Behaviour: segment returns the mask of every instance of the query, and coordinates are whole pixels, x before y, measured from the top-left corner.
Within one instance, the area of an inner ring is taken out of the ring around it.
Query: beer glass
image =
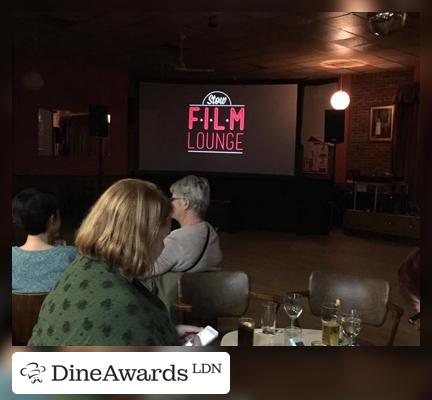
[[[335,303],[323,304],[321,311],[322,329],[322,342],[327,346],[339,346],[339,340],[340,326],[339,322],[340,310],[338,306]]]

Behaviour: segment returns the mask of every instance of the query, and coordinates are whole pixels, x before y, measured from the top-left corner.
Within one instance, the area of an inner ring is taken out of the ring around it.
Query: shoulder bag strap
[[[185,272],[189,271],[195,267],[199,262],[202,258],[208,245],[210,233],[210,229],[208,223],[207,224],[207,235],[205,243],[203,248],[199,256],[192,266],[191,266],[185,270],[184,270],[180,272]]]

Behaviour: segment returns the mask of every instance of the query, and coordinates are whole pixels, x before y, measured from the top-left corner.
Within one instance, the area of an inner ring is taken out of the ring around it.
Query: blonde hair
[[[161,226],[172,213],[172,204],[154,184],[146,181],[135,179],[124,179],[115,183],[105,191],[93,206],[77,232],[75,244],[81,253],[89,258],[105,261],[119,268],[125,277],[132,278],[152,270],[154,261],[151,256],[151,250],[157,238]]]

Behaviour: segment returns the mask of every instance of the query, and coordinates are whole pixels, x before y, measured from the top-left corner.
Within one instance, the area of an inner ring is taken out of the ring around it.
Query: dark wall
[[[12,222],[10,205],[11,203],[11,190],[12,184],[11,173],[12,159],[11,155],[12,151],[12,132],[13,128],[12,113],[12,38],[10,25],[2,19],[2,34],[0,40],[2,51],[2,60],[0,63],[0,107],[1,135],[0,158],[0,166],[1,170],[0,177],[0,224],[2,228],[0,230],[0,266],[1,270],[0,279],[0,293],[2,294],[0,308],[0,340],[3,344],[5,338],[8,334],[10,323],[11,312],[10,308],[11,292],[11,253],[10,249],[11,237],[11,226]]]
[[[207,219],[222,231],[255,230],[260,230],[294,232],[301,234],[324,234],[328,233],[329,215],[329,204],[331,197],[332,186],[330,181],[318,179],[287,177],[263,176],[208,175],[201,174],[209,179],[212,202],[208,211]],[[15,176],[14,181],[14,192],[33,186],[45,187],[55,192],[59,198],[64,221],[76,226],[98,196],[97,183],[96,177],[86,176]],[[166,195],[170,196],[169,186],[178,179],[182,178],[186,173],[150,174],[135,176],[155,183],[163,190]],[[106,188],[122,176],[104,178],[102,189]]]
[[[222,230],[262,230],[295,232],[303,234],[324,234],[328,233],[329,215],[329,205],[332,188],[330,181],[326,180],[297,177],[262,176],[212,175],[205,174],[210,183],[212,203],[208,212],[208,219]],[[186,174],[182,174],[142,175],[138,177],[157,183],[168,196],[169,188],[172,183]]]
[[[38,156],[38,123],[37,116],[38,108],[68,110],[78,112],[87,112],[90,104],[107,104],[111,117],[110,134],[107,145],[108,153],[103,161],[102,170],[105,175],[126,175],[128,171],[128,145],[129,141],[127,120],[128,86],[127,70],[120,67],[112,67],[108,64],[95,64],[85,60],[65,60],[23,57],[18,54],[15,59],[14,68],[14,133],[13,156],[13,173],[17,175],[96,175],[98,170],[98,160],[96,156],[86,156],[44,157]],[[39,82],[42,77],[42,86]]]

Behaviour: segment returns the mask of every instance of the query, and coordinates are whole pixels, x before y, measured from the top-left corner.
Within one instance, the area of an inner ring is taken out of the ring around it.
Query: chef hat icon
[[[42,379],[40,378],[40,374],[46,371],[46,368],[43,366],[39,366],[39,364],[35,362],[29,362],[26,367],[22,368],[20,372],[22,376],[28,376],[29,380],[34,384],[36,382],[42,382]]]

